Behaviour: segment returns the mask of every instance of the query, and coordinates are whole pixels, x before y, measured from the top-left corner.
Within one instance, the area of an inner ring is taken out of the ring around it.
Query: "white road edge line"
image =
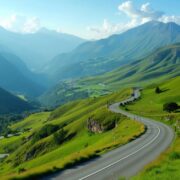
[[[156,126],[158,130],[158,132],[156,136],[150,141],[146,144],[137,150],[126,156],[116,161],[115,162],[108,165],[103,168],[100,169],[90,174],[79,179],[79,180],[83,180],[88,178],[89,177],[94,175],[112,166],[129,157],[135,154],[143,149],[152,143],[156,140],[160,133],[161,132],[159,127],[157,126]]]

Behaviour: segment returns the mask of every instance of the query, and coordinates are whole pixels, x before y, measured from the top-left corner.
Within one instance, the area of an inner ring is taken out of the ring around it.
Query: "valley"
[[[141,2],[124,0],[120,2],[115,0],[107,1],[100,0],[96,2],[88,0],[60,1],[56,0],[38,1],[33,0],[21,1],[0,0],[0,180],[9,180],[27,179],[48,180],[56,179],[65,180],[148,180],[180,180],[180,21],[179,10],[180,2],[174,0],[170,1],[161,0],[149,2],[142,0]],[[158,9],[154,9],[151,4]]]
[[[102,75],[88,77],[75,80],[67,80],[60,83],[40,97],[40,100],[43,104],[51,106],[53,104],[60,104],[64,102],[76,99],[90,96],[91,97],[96,97],[104,94],[108,94],[119,89],[136,86],[143,87],[149,84],[161,82],[162,81],[174,77],[179,76],[180,68],[180,44],[173,44],[175,45],[166,46],[154,51],[147,56],[143,58],[123,66],[110,72],[106,73]]]

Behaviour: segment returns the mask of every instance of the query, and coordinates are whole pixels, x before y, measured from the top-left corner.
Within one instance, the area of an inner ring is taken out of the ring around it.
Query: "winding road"
[[[174,137],[174,134],[172,129],[166,125],[151,119],[142,117],[125,111],[120,109],[119,106],[120,103],[125,103],[133,101],[140,96],[140,90],[136,89],[133,96],[126,100],[118,103],[113,104],[108,108],[112,111],[116,113],[120,113],[125,115],[128,117],[141,122],[146,125],[147,129],[146,133],[142,135],[142,136],[131,142],[107,153],[98,158],[91,161],[74,167],[61,172],[52,176],[47,177],[44,179],[74,180],[117,180],[121,177],[129,177],[134,175],[138,172],[147,164],[156,158],[165,150],[166,150],[171,143]]]

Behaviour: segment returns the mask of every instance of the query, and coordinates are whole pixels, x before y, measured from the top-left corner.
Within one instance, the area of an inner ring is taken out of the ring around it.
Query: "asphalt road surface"
[[[147,129],[146,133],[142,135],[142,136],[131,142],[118,148],[107,153],[98,158],[91,161],[74,167],[63,171],[54,175],[44,178],[47,179],[72,180],[117,180],[121,177],[130,177],[134,175],[138,172],[147,164],[156,158],[170,145],[173,139],[174,135],[173,130],[169,127],[161,123],[148,118],[145,118],[125,111],[120,109],[119,106],[120,103],[125,103],[131,101],[133,101],[140,96],[140,90],[136,89],[133,96],[126,100],[118,103],[113,104],[108,108],[112,111],[116,113],[120,113],[125,115],[133,119],[141,122],[146,125]]]

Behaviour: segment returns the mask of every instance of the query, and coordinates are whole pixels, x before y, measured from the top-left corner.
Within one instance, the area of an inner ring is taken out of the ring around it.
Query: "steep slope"
[[[18,57],[13,54],[9,53],[3,53],[5,52],[1,53],[0,54],[0,86],[3,88],[7,89],[8,91],[12,91],[16,93],[24,94],[30,96],[37,96],[41,94],[44,90],[44,87],[38,84],[37,82],[38,80],[37,79],[41,77],[30,72],[26,66]]]
[[[88,82],[88,84],[104,83],[106,85],[112,86],[114,87],[118,85],[120,86],[124,85],[130,85],[140,83],[146,83],[148,80],[148,84],[150,80],[154,81],[174,77],[180,75],[180,44],[174,44],[176,45],[166,46],[168,47],[161,48],[155,51],[148,56],[144,58],[137,61],[131,63],[109,73],[107,73],[101,76],[91,77],[93,78],[88,78],[79,82],[83,83]]]
[[[45,72],[49,75],[51,80],[57,81],[60,79],[64,79],[88,76],[91,75],[100,74],[111,70],[123,64],[125,64],[133,60],[140,58],[155,49],[159,47],[177,42],[180,42],[180,26],[174,23],[169,23],[165,24],[160,22],[152,21],[130,30],[122,34],[118,35],[114,35],[106,39],[98,40],[100,41],[87,42],[82,44],[70,53],[62,54],[54,58],[50,64],[46,68]]]
[[[169,46],[162,48],[161,48],[155,51],[148,56],[144,58],[117,69],[117,70],[105,74],[101,76],[93,77],[79,82],[84,82],[88,80],[88,83],[93,83],[102,82],[110,86],[117,86],[137,84],[148,83],[151,81],[155,82],[161,80],[166,79],[180,75],[180,44],[177,44]]]
[[[37,33],[29,34],[22,34],[10,32],[1,27],[0,30],[0,43],[5,47],[11,50],[15,54],[25,61],[26,64],[32,69],[39,69],[49,61],[55,56],[60,53],[71,51],[74,48],[83,42],[84,42],[84,40],[75,36],[61,33],[57,33],[56,31],[51,31],[44,28],[39,30]]]
[[[91,96],[97,96],[103,94],[105,94],[120,88],[136,86],[141,86],[151,82],[156,82],[173,77],[180,75],[180,44],[176,44],[174,45],[170,45],[152,52],[151,54],[146,57],[136,61],[123,66],[113,71],[99,76],[95,76],[78,80],[61,82],[56,87],[45,94],[40,98],[41,102],[47,105],[51,105],[61,103],[67,100],[71,99],[75,99],[81,97],[82,95]],[[67,88],[63,91],[63,87]]]
[[[5,90],[1,88],[0,89],[0,115],[5,114],[21,113],[21,112],[33,109],[33,108],[29,103],[24,101],[10,93]]]

